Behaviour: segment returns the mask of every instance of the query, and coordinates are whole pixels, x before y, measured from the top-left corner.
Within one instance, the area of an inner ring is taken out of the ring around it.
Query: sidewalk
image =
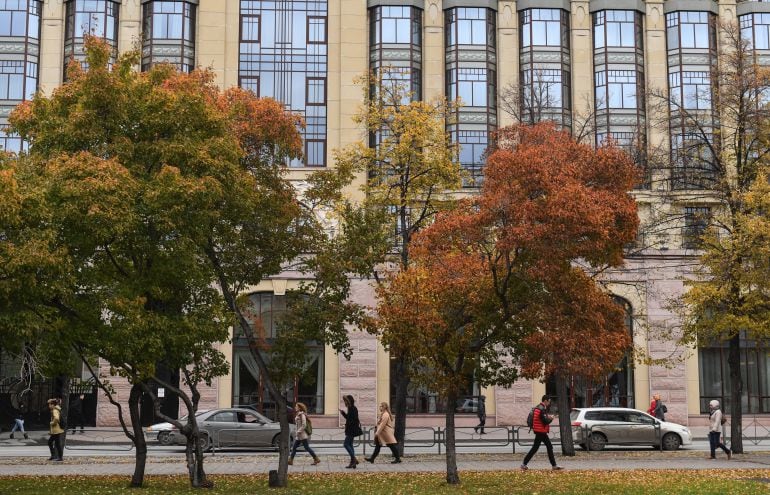
[[[745,469],[770,470],[770,453],[736,455],[730,462],[721,453],[717,460],[708,460],[703,452],[605,452],[601,453],[580,453],[572,458],[557,456],[557,462],[567,470],[676,470]],[[32,475],[37,476],[83,475],[90,476],[119,475],[131,475],[134,466],[132,457],[65,457],[65,462],[61,463],[49,462],[40,457],[10,458],[0,458],[0,476]],[[389,455],[383,455],[372,465],[360,458],[361,463],[355,471],[346,469],[347,457],[340,455],[321,456],[322,462],[316,466],[312,465],[312,459],[303,452],[295,460],[295,465],[290,467],[290,473],[346,473],[350,474],[372,472],[444,472],[446,468],[445,457],[437,455],[406,455],[402,464],[391,464]],[[206,455],[205,469],[208,474],[229,475],[263,474],[277,468],[278,456],[239,455],[235,456]],[[496,471],[517,470],[524,454],[459,454],[458,466],[461,471]],[[184,457],[149,457],[146,468],[146,475],[185,475],[186,471]],[[550,470],[545,453],[541,451],[530,463],[530,470]]]

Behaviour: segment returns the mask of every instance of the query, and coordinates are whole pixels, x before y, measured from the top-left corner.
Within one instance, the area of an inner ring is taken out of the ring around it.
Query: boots
[[[24,435],[24,439],[29,439],[29,437],[27,433],[25,431]]]
[[[14,433],[11,433],[10,435],[10,439],[14,439]]]
[[[320,463],[321,462],[319,458],[316,456],[317,457],[313,457],[314,463],[313,461],[313,465],[316,465]]]
[[[356,458],[352,458],[348,466],[345,467],[348,469],[356,469],[356,467],[359,463],[359,462]]]
[[[288,460],[288,465],[293,465],[293,460],[294,459],[290,458]]]

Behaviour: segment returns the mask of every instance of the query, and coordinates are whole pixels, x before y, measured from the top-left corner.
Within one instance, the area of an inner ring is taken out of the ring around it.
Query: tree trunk
[[[279,394],[279,400],[276,400],[277,416],[280,426],[279,460],[278,473],[279,487],[286,487],[288,476],[288,463],[290,443],[290,427],[288,419],[287,402],[283,396]]]
[[[446,427],[445,431],[446,451],[446,479],[448,484],[453,485],[460,485],[460,481],[457,464],[455,425],[455,409],[457,402],[457,394],[453,392],[446,397]]]
[[[139,384],[133,384],[131,388],[128,403],[132,429],[133,433],[133,440],[135,448],[135,465],[130,487],[142,487],[143,485],[147,455],[147,446],[141,422],[140,405],[142,394],[142,386]]]
[[[740,350],[740,336],[737,332],[729,341],[728,361],[730,373],[731,387],[731,406],[730,410],[731,416],[731,448],[734,453],[743,453],[742,436],[742,393],[743,385],[741,375]]]
[[[403,456],[406,430],[407,400],[408,388],[410,381],[406,359],[399,356],[395,360],[395,376],[390,377],[395,386],[395,396],[393,399],[392,410],[395,416],[394,433],[396,440],[398,444],[397,448],[400,456]]]
[[[557,392],[557,401],[559,420],[560,442],[563,456],[575,456],[575,452],[570,417],[570,410],[567,386],[567,378],[561,373],[557,373],[555,377]]]

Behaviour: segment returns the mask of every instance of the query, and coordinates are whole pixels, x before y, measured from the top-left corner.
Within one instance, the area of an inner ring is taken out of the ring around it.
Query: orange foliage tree
[[[621,313],[585,269],[622,264],[623,245],[635,238],[638,221],[634,199],[628,194],[637,179],[635,167],[623,152],[611,146],[595,150],[574,140],[548,123],[502,129],[497,149],[489,156],[481,195],[458,206],[455,210],[440,215],[434,224],[416,236],[412,249],[415,266],[393,276],[389,283],[380,288],[378,314],[385,344],[409,345],[416,357],[413,375],[446,400],[447,482],[459,483],[456,462],[454,424],[455,405],[466,378],[471,372],[480,385],[509,385],[521,375],[535,377],[547,373],[579,372],[590,376],[604,372],[622,357],[630,345]]]

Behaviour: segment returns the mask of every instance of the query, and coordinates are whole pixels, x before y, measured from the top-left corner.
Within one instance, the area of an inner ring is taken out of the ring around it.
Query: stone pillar
[[[430,0],[426,5],[423,17],[424,28],[423,33],[423,100],[430,101],[445,97],[445,82],[444,14],[442,0]]]
[[[60,85],[63,79],[63,62],[64,52],[63,48],[64,34],[64,19],[65,11],[63,0],[50,0],[43,3],[43,10],[41,18],[41,46],[39,87],[43,94],[50,96],[53,90]]]

